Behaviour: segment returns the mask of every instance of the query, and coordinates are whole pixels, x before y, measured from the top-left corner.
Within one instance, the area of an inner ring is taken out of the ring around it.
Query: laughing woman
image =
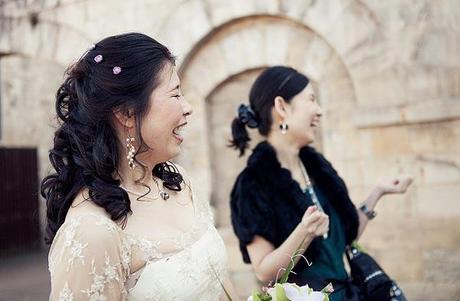
[[[56,172],[42,180],[42,195],[47,199],[47,240],[52,243],[49,255],[49,268],[51,275],[51,300],[217,300],[222,296],[221,277],[225,277],[226,253],[223,242],[213,225],[213,220],[208,204],[194,198],[189,181],[183,169],[169,161],[179,154],[184,138],[181,131],[193,111],[181,92],[180,82],[171,53],[166,47],[146,35],[131,33],[106,38],[91,47],[67,72],[65,80],[57,91],[56,108],[60,124],[55,134],[50,160]]]
[[[409,177],[400,177],[378,184],[358,211],[350,200],[345,184],[331,165],[322,155],[309,145],[315,138],[315,130],[320,120],[322,113],[311,84],[306,76],[289,67],[276,66],[266,69],[257,79],[252,87],[249,98],[250,106],[242,104],[239,108],[238,117],[232,122],[233,146],[243,155],[248,145],[249,137],[246,127],[259,129],[260,134],[267,139],[256,146],[248,160],[246,168],[240,173],[232,190],[231,199],[232,221],[235,232],[239,239],[243,260],[252,265],[258,278],[264,282],[274,281],[280,269],[287,266],[290,261],[290,256],[300,247],[305,250],[304,256],[314,264],[308,266],[306,260],[298,261],[294,269],[296,274],[290,276],[290,281],[303,285],[307,283],[315,289],[320,290],[329,282],[333,283],[335,292],[330,296],[331,300],[348,300],[353,298],[346,281],[348,276],[344,266],[343,257],[346,246],[360,236],[373,214],[373,210],[378,201],[386,193],[403,193],[411,182]]]

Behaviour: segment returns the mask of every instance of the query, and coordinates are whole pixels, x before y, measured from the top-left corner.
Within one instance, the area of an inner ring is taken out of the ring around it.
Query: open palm
[[[381,190],[383,194],[405,193],[413,181],[412,177],[408,175],[399,175],[397,176],[392,178],[386,179],[381,180],[377,185],[377,187]]]

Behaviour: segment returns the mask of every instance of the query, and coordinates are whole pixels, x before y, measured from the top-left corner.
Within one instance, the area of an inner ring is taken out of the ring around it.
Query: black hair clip
[[[242,104],[241,104],[238,109],[238,117],[241,122],[246,125],[250,128],[257,128],[259,124],[256,117],[254,112],[253,111],[249,106]]]

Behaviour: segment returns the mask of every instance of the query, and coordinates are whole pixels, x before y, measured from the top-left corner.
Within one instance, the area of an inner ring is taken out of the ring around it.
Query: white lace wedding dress
[[[49,253],[49,268],[51,276],[51,291],[50,300],[189,300],[215,301],[219,299],[223,291],[220,281],[225,277],[227,258],[224,244],[213,223],[212,214],[208,204],[194,201],[195,221],[189,230],[174,237],[169,237],[159,240],[151,240],[141,231],[142,223],[133,222],[133,228],[129,227],[137,212],[128,218],[128,228],[123,229],[109,218],[103,209],[90,205],[88,210],[76,210],[68,214],[65,222],[60,228],[55,237]],[[148,216],[148,207],[139,211]],[[137,270],[133,272],[135,266]]]

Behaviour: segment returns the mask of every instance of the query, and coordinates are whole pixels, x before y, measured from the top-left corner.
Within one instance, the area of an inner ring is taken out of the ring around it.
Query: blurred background
[[[404,196],[386,196],[377,207],[378,217],[370,223],[360,242],[401,286],[409,300],[460,300],[460,1],[456,0],[170,0],[123,0],[0,0],[0,300],[47,300],[49,291],[47,264],[47,247],[43,242],[45,204],[38,194],[39,181],[51,171],[47,157],[55,126],[54,95],[67,66],[78,59],[90,45],[109,35],[132,31],[143,32],[165,44],[176,54],[184,93],[194,108],[183,151],[177,161],[185,167],[192,179],[197,197],[210,201],[215,211],[216,223],[228,247],[230,275],[242,297],[259,286],[249,265],[243,264],[230,221],[229,192],[235,178],[245,164],[245,160],[226,147],[230,134],[230,124],[240,103],[247,103],[250,86],[263,67],[279,64],[292,66],[312,78],[324,114],[316,147],[331,161],[348,185],[353,201],[358,205],[380,178],[402,172],[413,174],[415,182]],[[261,138],[253,131],[252,147]]]

